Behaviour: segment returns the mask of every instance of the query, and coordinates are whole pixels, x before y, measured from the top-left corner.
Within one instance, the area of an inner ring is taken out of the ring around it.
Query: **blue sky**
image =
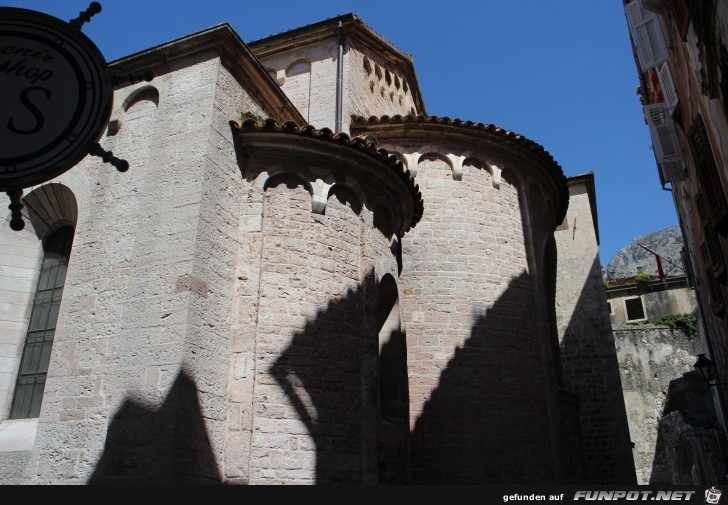
[[[592,171],[595,175],[600,237],[600,258],[603,265],[636,236],[678,224],[671,193],[662,189],[636,89],[639,83],[621,1],[546,0],[464,0],[434,1],[428,0],[304,1],[144,0],[101,0],[103,10],[82,28],[109,61],[223,22],[229,23],[246,42],[349,12],[359,15],[365,22],[405,52],[412,54],[428,114],[494,124],[521,134],[545,147],[569,176]],[[69,21],[89,6],[89,0],[4,1],[2,5],[38,10]]]

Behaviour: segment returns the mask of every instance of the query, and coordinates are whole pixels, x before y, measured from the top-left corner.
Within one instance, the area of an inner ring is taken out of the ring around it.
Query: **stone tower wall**
[[[377,483],[378,352],[379,283],[384,276],[398,278],[397,235],[413,217],[414,201],[407,205],[409,216],[400,212],[403,197],[413,199],[407,188],[413,185],[393,159],[383,167],[381,155],[364,151],[361,144],[337,145],[333,137],[306,129],[282,128],[272,124],[258,125],[252,120],[236,128],[242,158],[241,169],[248,188],[244,197],[236,305],[240,309],[233,325],[235,334],[240,336],[240,348],[235,344],[231,371],[232,401],[239,403],[241,420],[239,433],[229,433],[230,449],[237,452],[236,476],[252,484]]]
[[[299,110],[306,121],[318,128],[328,127],[333,130],[335,125],[336,97],[336,76],[338,52],[337,39],[329,39],[321,42],[261,58],[260,60],[270,75],[275,77],[281,88]]]
[[[402,115],[413,114],[417,112],[413,98],[413,91],[404,76],[403,72],[376,52],[356,40],[351,40],[347,54],[346,106],[344,112],[345,123],[348,124],[348,119],[353,115],[358,115],[363,117],[398,114]]]
[[[422,221],[403,238],[403,320],[407,328],[413,482],[550,482],[556,477],[555,461],[558,419],[552,349],[549,344],[543,289],[539,281],[542,258],[535,259],[534,236],[542,243],[548,229],[548,214],[555,212],[542,196],[534,196],[541,206],[526,209],[531,201],[525,189],[528,176],[519,173],[518,160],[507,156],[498,161],[469,145],[439,144],[430,137],[421,143],[383,141],[383,146],[399,154],[412,167],[426,203]]]
[[[564,386],[579,396],[580,424],[584,458],[582,470],[584,482],[603,484],[636,483],[627,418],[622,393],[614,338],[609,317],[598,251],[598,242],[586,180],[573,178],[569,181],[570,203],[565,219],[557,228],[555,235],[558,254],[556,293],[556,312]]]
[[[338,52],[338,40],[333,38],[260,58],[263,64],[309,123],[319,128],[327,127],[334,130],[336,120],[336,80]],[[342,122],[341,131],[347,132],[351,115],[364,116],[390,114],[411,114],[415,109],[413,91],[399,70],[378,53],[355,39],[347,38],[343,48],[342,87]]]

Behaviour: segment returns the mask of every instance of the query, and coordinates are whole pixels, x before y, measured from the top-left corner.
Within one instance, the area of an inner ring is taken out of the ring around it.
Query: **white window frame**
[[[654,12],[645,8],[643,0],[634,0],[624,6],[629,28],[636,50],[641,69],[645,72],[667,60],[669,56],[668,49],[658,15]]]

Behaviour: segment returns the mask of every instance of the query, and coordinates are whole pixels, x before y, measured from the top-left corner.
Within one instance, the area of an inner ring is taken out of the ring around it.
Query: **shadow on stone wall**
[[[315,444],[316,484],[355,484],[361,481],[362,429],[370,432],[365,438],[374,441],[375,433],[377,385],[374,377],[378,347],[377,338],[373,325],[368,336],[362,322],[364,293],[374,289],[373,277],[369,276],[356,290],[349,290],[345,296],[329,302],[326,308],[319,311],[315,319],[307,323],[303,330],[295,333],[288,346],[270,366],[269,371],[286,394]],[[370,368],[363,384],[363,365],[369,355]]]
[[[110,422],[102,456],[88,482],[89,485],[116,485],[221,484],[221,479],[202,416],[195,381],[183,371],[178,375],[163,404],[159,409],[151,409],[131,400],[125,402]]]
[[[725,438],[718,424],[710,388],[702,380],[695,370],[684,374],[681,378],[670,381],[664,408],[659,422],[655,452],[649,485],[704,485],[709,486],[725,483],[726,467],[719,450],[719,444],[725,444]]]
[[[584,459],[580,473],[571,477],[585,484],[636,484],[636,475],[616,349],[609,316],[598,256],[594,260],[562,338],[560,349],[564,387],[579,397],[580,422]]]
[[[546,403],[540,337],[526,303],[532,286],[530,276],[523,274],[513,280],[497,302],[475,320],[469,337],[462,347],[455,349],[410,435],[411,453],[411,483],[439,484],[523,483],[553,483],[555,478],[549,419]],[[377,439],[377,389],[376,370],[368,365],[378,356],[376,331],[361,330],[360,310],[373,281],[368,279],[365,285],[328,304],[304,330],[294,334],[289,345],[270,367],[270,372],[286,393],[316,445],[316,484],[378,482],[375,446]],[[406,482],[406,468],[393,480],[391,461],[383,480]]]
[[[454,351],[410,433],[410,484],[556,483],[560,479],[577,483],[579,472],[578,441],[571,440],[561,453],[563,474],[559,477],[554,460],[552,428],[545,395],[554,394],[554,404],[558,405],[557,391],[544,386],[544,366],[552,366],[542,355],[541,338],[527,301],[531,295],[532,280],[526,273],[514,278],[496,303],[483,314],[476,317],[469,338]],[[373,286],[371,278],[365,285],[332,302],[295,335],[270,368],[270,372],[285,392],[316,446],[316,484],[377,482],[377,463],[374,450],[377,440],[377,371],[370,365],[377,360],[376,331],[362,330],[361,308]],[[589,435],[596,439],[599,429],[612,428],[603,434],[605,442],[617,432],[626,448],[606,447],[605,475],[599,482],[634,484],[634,470],[614,347],[610,332],[595,352],[592,332],[582,339],[571,338],[565,342],[566,354],[580,363],[574,374],[593,368],[595,384],[585,385],[594,398],[586,402],[600,423],[593,421]],[[606,362],[614,376],[598,377]],[[628,465],[615,470],[616,464]],[[622,450],[622,459],[614,455]]]
[[[410,480],[409,411],[409,396],[408,377],[406,365],[406,334],[398,329],[392,332],[380,350],[379,363],[379,379],[380,419],[377,439],[378,483],[384,485],[406,484]]]
[[[541,334],[535,326],[529,302],[533,280],[525,273],[511,280],[508,287],[494,304],[482,314],[475,317],[470,336],[461,347],[456,348],[440,376],[439,383],[425,404],[411,434],[412,458],[412,483],[422,484],[554,483],[556,479],[551,444],[551,429],[549,425],[541,350]]]
[[[513,279],[498,300],[482,314],[475,317],[468,340],[454,350],[410,434],[411,484],[555,483],[558,478],[554,460],[551,417],[545,395],[552,394],[544,384],[544,366],[552,366],[542,354],[541,336],[527,301],[531,299],[532,279],[525,273]],[[365,306],[377,286],[370,275],[358,288],[331,302],[301,331],[294,334],[287,348],[277,357],[268,371],[289,399],[315,444],[316,484],[342,484],[377,483],[378,405],[376,306]],[[129,399],[110,422],[104,453],[88,484],[219,484],[221,480],[201,413],[195,382],[183,371],[177,378],[162,407],[154,411]],[[564,341],[568,356],[581,360],[577,352],[593,353],[589,339]],[[620,412],[611,392],[605,389],[596,399],[616,410],[601,413],[606,417]],[[407,481],[407,469],[392,477],[391,459],[386,480]],[[606,381],[599,383],[604,389],[613,385]],[[581,359],[582,367],[594,366]]]

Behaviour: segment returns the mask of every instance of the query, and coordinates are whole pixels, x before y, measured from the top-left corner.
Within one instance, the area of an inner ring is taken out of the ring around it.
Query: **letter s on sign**
[[[29,110],[36,120],[35,126],[28,130],[21,130],[15,127],[14,119],[11,117],[8,121],[7,128],[15,133],[26,135],[34,133],[38,131],[43,127],[45,120],[40,110],[29,99],[28,94],[32,91],[38,90],[45,94],[46,99],[50,99],[51,93],[49,89],[36,86],[29,87],[22,91],[20,95],[20,102]]]

